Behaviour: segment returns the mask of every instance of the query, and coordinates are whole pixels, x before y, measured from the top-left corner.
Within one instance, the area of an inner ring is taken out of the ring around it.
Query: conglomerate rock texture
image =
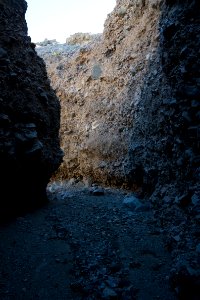
[[[25,0],[0,0],[0,122],[1,126],[0,133],[0,151],[1,193],[0,212],[1,218],[7,215],[11,215],[22,210],[26,210],[37,206],[46,201],[46,186],[52,174],[58,167],[62,160],[62,153],[59,143],[60,109],[60,105],[58,100],[49,83],[43,60],[37,56],[35,49],[35,45],[31,43],[31,39],[27,35],[27,27],[25,19],[25,14],[27,7]]]
[[[199,180],[199,100],[200,94],[199,71],[199,6],[198,1],[129,0],[117,1],[116,6],[105,22],[105,28],[101,40],[80,46],[74,52],[64,53],[54,52],[48,55],[40,54],[45,60],[48,72],[52,85],[61,101],[61,145],[65,154],[63,163],[57,173],[57,178],[84,178],[110,185],[118,185],[140,190],[144,194],[151,194],[157,186],[174,183],[183,191],[190,188],[197,189],[196,184]],[[42,53],[39,48],[37,53]]]

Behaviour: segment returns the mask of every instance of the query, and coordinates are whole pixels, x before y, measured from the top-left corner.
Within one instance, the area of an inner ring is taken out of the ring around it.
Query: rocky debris
[[[159,188],[153,194],[150,199],[154,211],[154,215],[158,228],[158,230],[166,235],[165,243],[165,247],[171,254],[173,261],[173,266],[170,273],[170,281],[172,286],[175,290],[180,300],[181,299],[198,299],[200,295],[199,285],[200,275],[199,246],[200,238],[199,234],[200,230],[199,205],[200,190],[194,189],[197,191],[193,194],[192,190],[187,194],[177,195],[177,191],[173,184],[164,186],[161,191]]]
[[[123,204],[127,207],[131,209],[131,210],[139,212],[140,211],[148,211],[150,208],[150,204],[148,203],[143,204],[137,197],[133,196],[129,196],[131,195],[124,197]]]
[[[27,35],[27,28],[25,20],[25,14],[27,5],[24,0],[0,1],[0,21],[1,25],[0,34],[0,88],[1,92],[0,99],[0,137],[1,191],[0,214],[0,223],[6,215],[10,216],[34,207],[36,207],[47,201],[46,192],[46,186],[51,176],[61,163],[63,155],[59,143],[60,104],[51,87],[45,68],[44,61],[36,55],[35,46]]]
[[[123,204],[128,207],[134,210],[142,206],[142,202],[141,204],[140,200],[133,196],[126,196],[123,201]]]
[[[90,193],[95,196],[99,196],[104,195],[104,189],[101,187],[99,187],[95,185],[95,187],[94,185],[91,189],[90,187]]]
[[[35,42],[36,46],[41,46],[42,47],[43,46],[56,45],[59,43],[55,40],[57,39],[50,40],[48,39],[44,39],[44,41],[40,42],[36,42],[36,44]]]
[[[73,45],[61,44],[57,43],[59,44],[49,44],[46,46],[37,46],[36,48],[37,54],[45,60],[46,64],[48,64],[47,63],[46,59],[50,57],[54,60],[60,61],[62,56],[63,56],[69,59],[70,58],[80,49],[80,46],[78,45]],[[61,62],[57,67],[58,71],[60,69],[61,71],[64,67]]]
[[[71,45],[82,45],[87,44],[91,42],[97,42],[97,40],[101,41],[102,34],[96,34],[84,33],[80,32],[72,35],[66,39],[66,44]]]
[[[90,193],[90,187],[84,186],[82,182],[71,182],[58,183],[54,182],[48,184],[48,195],[50,199],[49,205],[36,212],[17,219],[12,223],[0,228],[0,299],[7,299],[67,299],[72,300],[121,299],[128,300],[135,299],[139,300],[150,299],[176,300],[175,294],[171,289],[168,277],[172,262],[169,253],[164,247],[163,234],[155,235],[155,225],[152,211],[134,212],[130,215],[130,210],[123,205],[124,196],[127,191],[120,190],[105,189],[105,193],[100,197]],[[66,194],[66,198],[62,198],[61,194]],[[67,194],[71,194],[70,198]]]
[[[173,286],[177,293],[179,299],[195,299],[193,300],[199,299],[200,291],[200,271],[194,267],[192,267],[186,263],[185,262],[181,262],[181,264],[177,266],[173,269],[170,277],[171,285]]]

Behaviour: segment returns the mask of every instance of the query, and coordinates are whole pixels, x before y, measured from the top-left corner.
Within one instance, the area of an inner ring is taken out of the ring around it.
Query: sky
[[[32,42],[39,42],[44,40],[45,38],[50,39],[54,39],[63,44],[68,36],[78,32],[91,33],[99,33],[103,32],[104,23],[108,14],[115,8],[116,0],[68,0],[27,0],[28,8],[26,14],[26,20],[28,27],[28,34],[31,38]]]

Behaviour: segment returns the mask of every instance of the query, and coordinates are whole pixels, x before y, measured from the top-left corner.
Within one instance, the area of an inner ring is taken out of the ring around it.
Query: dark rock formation
[[[140,113],[137,117],[130,150],[130,154],[132,158],[133,172],[137,181],[138,167],[143,170],[143,187],[148,191],[153,191],[156,185],[160,186],[169,183],[176,183],[179,191],[185,191],[192,195],[192,190],[195,190],[200,178],[200,137],[199,133],[200,127],[199,111],[200,103],[200,71],[199,47],[200,47],[199,5],[198,1],[163,1],[161,7],[161,15],[159,26],[160,37],[157,52],[158,58],[155,66],[155,60],[149,62],[149,69],[145,76],[142,91],[141,101],[138,107]],[[156,66],[157,71],[153,77]]]
[[[50,86],[43,60],[37,56],[35,49],[35,45],[31,43],[31,39],[27,35],[27,28],[25,20],[25,14],[27,6],[25,0],[1,0],[0,5],[0,110],[0,173],[1,193],[0,212],[1,218],[7,215],[12,215],[24,210],[38,206],[46,201],[46,186],[53,172],[57,169],[61,162],[62,158],[62,154],[59,144],[59,137],[60,107],[59,102]]]

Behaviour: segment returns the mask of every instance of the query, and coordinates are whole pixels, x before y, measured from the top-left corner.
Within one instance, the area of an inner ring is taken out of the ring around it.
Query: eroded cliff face
[[[142,1],[120,1],[106,21],[102,41],[85,45],[72,56],[53,55],[45,59],[49,76],[53,87],[61,101],[62,108],[61,115],[61,143],[65,154],[64,161],[58,173],[62,178],[81,177],[90,178],[94,181],[114,185],[121,185],[130,182],[129,175],[131,171],[129,148],[134,130],[138,107],[141,97],[141,91],[145,74],[148,70],[149,61],[156,53],[159,42],[159,21],[161,13],[159,3],[155,2],[146,6]]]
[[[0,5],[0,114],[1,133],[0,138],[1,190],[0,215],[2,216],[15,214],[20,211],[35,207],[46,201],[46,186],[53,172],[57,169],[61,162],[62,158],[62,152],[59,145],[60,107],[59,102],[50,86],[43,60],[37,56],[35,49],[35,45],[31,43],[31,39],[27,35],[27,28],[25,20],[25,14],[27,6],[25,0],[1,0]]]
[[[75,53],[68,55],[62,55],[58,53],[48,56],[44,56],[48,72],[52,85],[61,101],[62,110],[61,115],[61,144],[65,154],[64,161],[57,173],[57,178],[88,178],[105,184],[127,186],[131,188],[140,190],[142,194],[151,194],[156,188],[174,182],[182,191],[191,187],[195,190],[199,177],[199,92],[199,29],[197,12],[199,8],[197,1],[172,1],[155,0],[138,1],[125,0],[117,2],[115,9],[107,18],[102,40],[96,43],[90,43],[81,47]]]

